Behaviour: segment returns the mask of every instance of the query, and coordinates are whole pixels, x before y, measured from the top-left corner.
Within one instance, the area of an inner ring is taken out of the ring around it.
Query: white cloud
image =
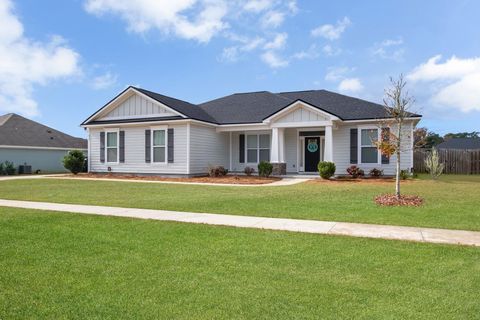
[[[290,13],[294,14],[298,13],[299,10],[297,4],[296,0],[292,0],[287,3],[287,8],[289,9]]]
[[[398,61],[402,61],[404,56],[405,50],[402,46],[404,42],[402,38],[396,39],[388,39],[383,41],[379,43],[374,44],[371,50],[373,56],[379,57],[383,59]]]
[[[270,0],[248,0],[243,7],[245,11],[251,11],[257,13],[265,10],[271,7],[274,1]]]
[[[440,54],[431,58],[426,62],[416,67],[411,73],[407,75],[407,80],[414,82],[422,82],[428,84],[433,92],[431,99],[433,104],[449,107],[460,110],[464,112],[475,111],[480,111],[480,57],[476,57],[468,59],[462,59],[454,56],[442,63]]]
[[[223,49],[220,59],[221,61],[228,62],[236,62],[239,58],[239,48],[236,46],[231,46],[233,47],[228,47]]]
[[[357,93],[363,90],[364,88],[359,78],[347,78],[343,80],[339,83],[338,89],[339,91],[344,92],[353,93]]]
[[[98,76],[94,78],[93,79],[91,84],[94,89],[99,90],[105,89],[113,86],[117,83],[118,77],[118,76],[113,74],[109,72],[105,73],[105,74]]]
[[[276,52],[272,51],[265,51],[261,56],[262,60],[268,65],[272,68],[279,68],[288,66],[289,62],[286,60],[280,57]]]
[[[186,39],[191,39],[201,42],[207,42],[219,32],[228,26],[224,19],[227,13],[227,4],[222,0],[204,0],[200,1],[190,0],[139,0],[135,1],[125,0],[87,0],[85,4],[85,8],[89,13],[97,15],[110,14],[114,14],[118,15],[127,22],[128,30],[137,33],[143,33],[155,29],[167,35],[173,33],[177,36]]]
[[[288,34],[286,33],[278,33],[273,40],[265,44],[264,49],[269,50],[276,50],[284,48],[285,45],[288,37]]]
[[[339,55],[342,51],[341,49],[333,47],[332,45],[328,44],[326,44],[322,49],[323,53],[327,56],[335,56]]]
[[[319,57],[320,55],[318,51],[317,46],[314,44],[307,49],[309,50],[304,50],[297,52],[293,55],[293,58],[300,60],[309,59],[315,59]]]
[[[265,41],[265,39],[258,37],[252,38],[252,39],[240,37],[236,37],[237,41],[242,43],[242,45],[237,45],[228,47],[223,49],[222,54],[219,60],[226,62],[234,62],[238,61],[242,52],[249,52],[254,50],[261,46]]]
[[[339,81],[340,80],[345,79],[347,74],[354,71],[354,69],[353,68],[343,67],[330,67],[328,70],[327,74],[325,76],[325,80],[333,82]]]
[[[264,28],[276,28],[280,26],[284,21],[285,17],[285,13],[278,11],[268,11],[263,17],[261,23]]]
[[[341,20],[337,21],[336,25],[328,24],[322,25],[316,28],[311,31],[311,35],[315,37],[321,37],[325,38],[329,40],[335,40],[340,38],[342,34],[351,23],[350,19],[347,17],[345,17]]]
[[[46,85],[51,81],[78,75],[81,73],[79,66],[79,54],[67,46],[64,40],[58,36],[51,37],[50,41],[45,43],[34,41],[25,37],[23,33],[23,26],[13,11],[13,3],[9,0],[0,0],[0,19],[2,26],[0,30],[0,112],[15,112],[30,116],[36,116],[39,112],[37,103],[32,96],[35,85]]]

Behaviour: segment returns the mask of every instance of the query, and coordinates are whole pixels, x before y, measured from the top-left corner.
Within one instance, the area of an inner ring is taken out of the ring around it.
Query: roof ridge
[[[309,90],[305,90],[289,91],[285,91],[275,93],[277,94],[294,93],[307,92],[324,91],[330,92],[328,90],[322,89],[311,89]]]
[[[273,93],[267,90],[259,90],[259,91],[243,92],[239,92],[231,94],[232,95],[238,95],[247,94],[262,93],[269,93],[273,94]]]

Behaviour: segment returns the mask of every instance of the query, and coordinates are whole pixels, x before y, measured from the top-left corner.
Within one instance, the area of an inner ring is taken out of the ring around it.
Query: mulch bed
[[[203,176],[193,177],[172,177],[150,176],[131,175],[113,174],[104,174],[86,173],[84,174],[79,174],[72,177],[81,178],[110,179],[123,179],[132,180],[155,181],[187,182],[229,184],[266,184],[281,180],[281,178],[273,177],[268,177],[268,178],[256,176],[236,175],[229,175],[218,177]]]
[[[402,195],[398,199],[395,194],[383,194],[385,195],[380,195],[375,197],[374,200],[376,204],[383,206],[415,206],[417,207],[422,205],[423,203],[423,199],[418,196],[412,195]]]

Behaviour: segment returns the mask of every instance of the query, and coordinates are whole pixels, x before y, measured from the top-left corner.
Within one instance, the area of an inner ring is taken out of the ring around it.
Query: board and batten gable
[[[276,123],[288,123],[303,122],[322,121],[326,121],[330,119],[322,114],[313,111],[301,106],[298,106],[290,112],[282,116],[275,120]]]
[[[187,124],[167,124],[168,129],[174,129],[174,163],[146,163],[145,158],[145,131],[153,128],[149,126],[133,126],[119,127],[114,129],[108,128],[108,130],[120,130],[125,132],[125,161],[122,163],[113,163],[101,162],[100,157],[100,133],[106,131],[106,129],[100,128],[89,128],[90,154],[90,172],[108,172],[109,166],[112,173],[158,174],[188,174],[187,145],[188,140],[187,135],[188,133]]]
[[[179,115],[172,112],[158,103],[151,100],[137,93],[134,93],[127,98],[112,110],[99,118],[97,119],[103,121],[107,120],[124,119],[134,118],[155,117],[166,117]]]

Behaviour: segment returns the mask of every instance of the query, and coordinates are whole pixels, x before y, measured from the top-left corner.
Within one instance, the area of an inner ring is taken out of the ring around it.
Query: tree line
[[[455,138],[480,138],[480,132],[476,131],[470,132],[448,133],[442,136],[439,134],[429,130],[425,126],[420,128],[416,128],[414,132],[414,140],[415,146],[423,148],[430,148],[434,147],[443,142]]]

